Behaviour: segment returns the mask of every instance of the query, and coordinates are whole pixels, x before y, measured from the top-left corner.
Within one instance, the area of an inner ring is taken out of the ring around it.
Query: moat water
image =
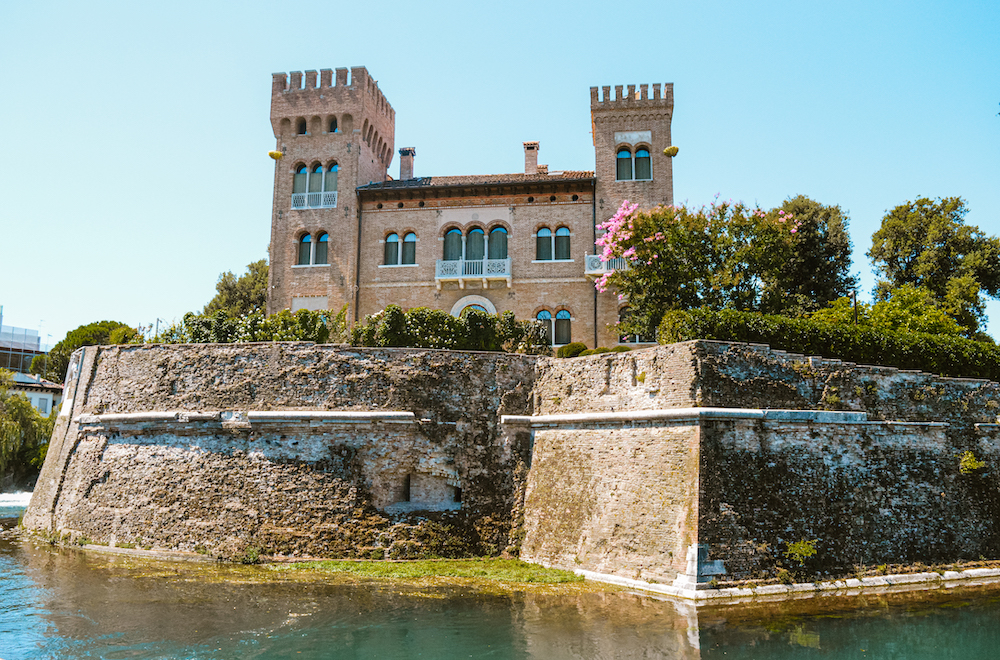
[[[849,598],[823,597],[806,600],[696,608],[687,603],[587,584],[533,588],[435,581],[395,582],[317,576],[252,567],[158,561],[54,547],[0,531],[0,659],[67,658],[253,658],[533,658],[553,660],[564,658],[959,658],[1000,658],[1000,585],[942,591]],[[27,502],[27,495],[0,495],[0,527],[12,528]]]

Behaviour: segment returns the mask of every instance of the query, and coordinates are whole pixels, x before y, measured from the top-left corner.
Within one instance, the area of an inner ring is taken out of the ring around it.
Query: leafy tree
[[[875,292],[878,299],[885,299],[891,290],[906,284],[922,287],[929,291],[945,312],[965,328],[965,334],[970,337],[987,338],[978,331],[986,319],[984,297],[1000,298],[1000,238],[985,235],[978,227],[965,224],[966,203],[959,197],[933,199],[923,198],[897,206],[884,216],[880,229],[873,234],[869,255],[880,277]]]
[[[663,206],[640,214],[634,205],[624,203],[615,216],[598,227],[605,232],[598,240],[603,260],[625,259],[629,266],[597,279],[596,286],[601,291],[615,286],[621,298],[628,298],[631,314],[621,329],[627,333],[651,335],[666,311],[706,306],[715,309],[730,308],[739,310],[798,315],[814,310],[848,292],[856,284],[849,274],[851,248],[844,215],[838,207],[826,207],[801,195],[785,202],[783,207],[769,211],[732,202],[715,203],[699,209]]]
[[[247,272],[237,278],[230,270],[221,274],[216,285],[217,294],[204,308],[202,314],[206,316],[214,316],[216,312],[222,311],[231,319],[253,312],[265,313],[268,281],[268,264],[266,258],[247,264]]]
[[[858,325],[884,332],[920,332],[943,335],[961,335],[964,329],[941,308],[929,290],[908,284],[889,291],[884,299],[870,305],[862,302],[858,302]],[[854,308],[850,297],[843,297],[809,316],[813,320],[838,325],[854,325]]]
[[[13,473],[15,480],[23,478],[41,469],[57,414],[56,407],[48,417],[42,417],[23,395],[10,393],[13,382],[11,372],[0,369],[0,475]]]
[[[79,348],[84,346],[120,343],[134,343],[141,340],[141,335],[137,330],[117,321],[100,321],[81,326],[67,333],[66,337],[57,343],[46,356],[36,356],[32,361],[30,371],[43,377],[60,383],[64,381],[72,353]]]
[[[781,259],[770,259],[768,290],[764,293],[760,311],[765,313],[797,316],[817,310],[853,290],[857,284],[856,278],[850,275],[852,246],[848,232],[848,219],[839,206],[825,206],[805,196],[800,195],[785,201],[779,209],[772,210],[769,214],[772,218],[781,211],[793,217],[796,224],[796,233],[790,234],[784,250],[773,254]]]

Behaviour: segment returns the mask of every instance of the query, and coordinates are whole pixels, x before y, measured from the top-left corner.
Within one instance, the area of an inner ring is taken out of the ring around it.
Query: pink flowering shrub
[[[637,205],[625,200],[613,217],[598,225],[597,247],[603,261],[618,268],[597,278],[595,285],[599,291],[615,290],[620,300],[627,300],[632,313],[621,332],[649,335],[667,310],[701,307],[798,314],[818,307],[822,302],[813,299],[810,281],[823,278],[824,265],[808,263],[804,253],[819,250],[813,243],[824,243],[826,224],[811,221],[817,209],[840,210],[836,207],[823,207],[803,197],[788,201],[783,208],[768,211],[730,200],[720,202],[717,197],[710,205],[695,209],[684,206],[660,206],[648,212],[640,212]],[[786,207],[800,202],[810,215],[805,221]],[[834,286],[836,295],[843,295],[841,287]],[[846,241],[848,269],[850,247]],[[617,267],[622,259],[629,267]]]

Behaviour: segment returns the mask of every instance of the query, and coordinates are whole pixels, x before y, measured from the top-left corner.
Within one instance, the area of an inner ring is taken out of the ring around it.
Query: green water
[[[712,607],[696,610],[686,602],[666,600],[588,584],[535,587],[452,581],[392,582],[274,571],[267,568],[151,561],[49,546],[7,533],[0,535],[0,659],[45,658],[661,658],[1000,658],[1000,586],[928,594],[857,598],[815,598],[808,601]],[[19,512],[18,504],[0,498],[0,517]],[[10,527],[17,519],[7,517],[0,525]]]

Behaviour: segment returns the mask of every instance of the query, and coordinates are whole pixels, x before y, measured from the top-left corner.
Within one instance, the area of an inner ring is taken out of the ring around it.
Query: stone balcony
[[[460,288],[465,288],[466,282],[472,280],[481,281],[484,288],[488,288],[490,280],[502,280],[506,282],[508,289],[512,284],[512,275],[511,258],[504,259],[456,260],[436,260],[435,281],[438,289],[441,289],[444,282],[457,281]]]

